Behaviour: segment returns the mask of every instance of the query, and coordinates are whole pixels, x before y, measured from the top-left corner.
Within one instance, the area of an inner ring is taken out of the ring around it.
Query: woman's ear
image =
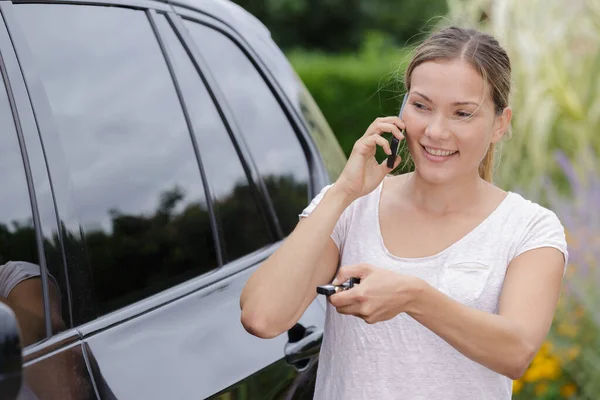
[[[501,114],[496,116],[495,119],[491,141],[491,143],[497,143],[506,133],[510,125],[512,117],[512,109],[509,107],[505,107]]]

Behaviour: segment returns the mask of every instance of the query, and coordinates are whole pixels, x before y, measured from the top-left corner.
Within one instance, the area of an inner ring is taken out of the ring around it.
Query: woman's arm
[[[241,294],[240,303],[242,310],[241,322],[247,331],[262,338],[272,338],[291,328],[300,318],[306,309],[316,296],[316,286],[328,283],[334,276],[339,260],[339,252],[335,243],[331,237],[337,222],[345,209],[355,200],[373,191],[390,171],[398,166],[401,160],[398,156],[392,168],[388,167],[386,162],[379,164],[375,157],[377,146],[381,146],[387,155],[391,154],[390,143],[380,135],[385,132],[390,132],[399,140],[403,138],[401,131],[405,124],[397,117],[388,117],[375,120],[355,144],[344,169],[334,185],[328,190],[310,216],[301,221],[283,243],[280,248],[267,259],[249,279]]]
[[[512,379],[519,379],[526,370],[548,333],[560,292],[564,268],[564,259],[562,253],[552,248],[541,248],[526,252],[514,259],[509,266],[500,300],[498,314],[492,314],[471,308],[451,299],[427,284],[413,304],[414,309],[408,312],[411,316],[434,332],[467,357],[487,367]]]
[[[525,252],[511,262],[507,272],[499,304],[498,314],[492,314],[472,308],[452,299],[418,278],[404,276],[380,268],[368,266],[345,268],[338,279],[343,280],[350,276],[362,276],[361,284],[351,290],[333,295],[329,300],[341,313],[356,315],[371,323],[388,319],[402,312],[406,312],[416,320],[435,333],[468,358],[512,379],[518,379],[526,370],[548,333],[560,292],[564,268],[564,259],[561,252],[553,248],[540,248]]]
[[[343,192],[337,190],[335,184],[327,191],[319,204],[307,218],[303,218],[277,251],[266,260],[249,279],[243,290],[240,300],[242,312],[241,321],[246,330],[256,336],[263,338],[275,337],[289,329],[295,324],[316,296],[316,286],[328,283],[334,276],[338,265],[339,253],[336,244],[330,237],[339,218],[351,201]]]
[[[11,307],[15,313],[21,332],[24,347],[46,338],[45,323],[45,318],[42,291],[42,279],[38,276],[26,279],[15,286],[9,294],[7,299],[0,299]],[[59,332],[65,329],[65,325],[62,318],[60,308],[60,299],[57,288],[51,281],[49,285],[50,313],[52,328],[54,333]]]

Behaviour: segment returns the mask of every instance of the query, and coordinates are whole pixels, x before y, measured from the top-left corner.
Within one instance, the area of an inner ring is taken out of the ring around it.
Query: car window
[[[290,234],[298,220],[298,215],[306,205],[308,200],[308,192],[309,170],[307,160],[300,142],[290,122],[273,93],[255,66],[238,45],[224,34],[210,27],[191,21],[185,20],[186,25],[195,43],[210,69],[234,114],[238,128],[242,133],[259,171],[266,185],[284,234]]]
[[[92,271],[94,292],[99,313],[105,313],[139,300],[217,267],[215,248],[200,171],[182,109],[166,62],[147,16],[143,11],[114,7],[35,4],[23,4],[15,7],[18,19],[23,28],[47,94],[69,170],[78,210],[78,215],[60,215],[65,219],[78,219],[83,229],[84,244]]]
[[[4,81],[0,78],[0,181],[3,185],[0,212],[0,301],[8,305],[15,314],[21,330],[22,344],[27,346],[38,342],[46,337],[44,307],[42,297],[42,284],[31,204],[21,151]]]
[[[164,15],[160,14],[156,19],[179,82],[196,137],[203,166],[210,187],[210,191],[224,239],[224,259],[229,262],[271,243],[266,223],[256,203],[257,192],[250,186],[242,164],[216,107],[199,73],[182,44]]]
[[[296,102],[297,100],[300,110],[309,128],[309,131],[318,149],[327,170],[331,182],[335,182],[340,175],[347,161],[346,157],[327,121],[312,96],[299,77],[296,74],[296,80],[298,87]]]

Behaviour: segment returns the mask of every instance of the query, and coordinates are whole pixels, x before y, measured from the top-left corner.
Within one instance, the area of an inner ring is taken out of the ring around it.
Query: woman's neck
[[[431,214],[442,216],[455,213],[460,213],[468,209],[479,202],[485,190],[490,184],[479,177],[477,173],[473,176],[469,175],[453,181],[443,184],[433,184],[427,181],[415,170],[407,179],[403,187],[406,192],[408,198],[416,208]]]

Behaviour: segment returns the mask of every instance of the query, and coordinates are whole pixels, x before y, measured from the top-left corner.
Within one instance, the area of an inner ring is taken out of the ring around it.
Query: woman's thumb
[[[365,264],[356,264],[358,265],[346,266],[340,268],[337,275],[332,284],[339,285],[345,282],[354,277],[363,279],[362,278],[366,276],[369,270],[368,266]]]

